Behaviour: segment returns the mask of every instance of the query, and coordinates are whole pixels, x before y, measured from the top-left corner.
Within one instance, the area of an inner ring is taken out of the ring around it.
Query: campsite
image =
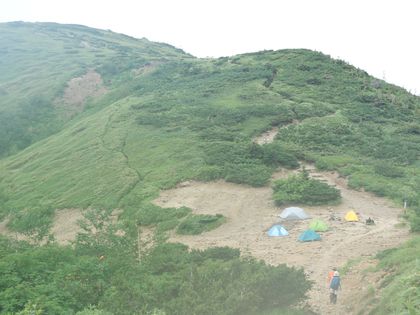
[[[311,218],[303,220],[284,220],[280,216],[283,209],[273,204],[271,187],[254,188],[220,181],[205,183],[191,181],[180,184],[177,188],[163,191],[155,203],[163,207],[172,207],[189,206],[196,214],[222,214],[227,217],[227,222],[218,228],[200,235],[189,236],[172,234],[170,238],[171,242],[180,242],[192,247],[201,249],[218,246],[228,246],[241,249],[243,253],[262,259],[272,265],[285,264],[292,266],[302,267],[315,284],[310,293],[310,306],[321,314],[355,314],[357,305],[364,306],[362,299],[370,288],[362,284],[363,270],[375,264],[374,253],[399,245],[409,238],[408,229],[400,225],[399,213],[403,210],[394,206],[388,201],[367,192],[351,190],[347,188],[346,180],[334,172],[320,172],[310,165],[305,165],[311,175],[322,179],[340,189],[343,198],[341,204],[334,206],[308,206],[302,207]],[[327,303],[328,291],[326,279],[329,270],[334,267],[344,268],[349,261],[354,261],[347,275],[342,276],[344,288],[340,294],[340,302],[333,308]],[[308,228],[313,218],[317,218],[328,224],[329,230],[320,233],[322,241],[299,242],[298,237]],[[281,224],[290,235],[280,237],[269,237],[266,232],[275,224]],[[346,221],[345,216],[350,211],[357,211],[360,215],[360,221]],[[273,179],[283,178],[297,171],[282,170],[273,175]],[[370,217],[375,218],[375,225],[369,226],[361,220]],[[338,220],[329,220],[333,216]]]

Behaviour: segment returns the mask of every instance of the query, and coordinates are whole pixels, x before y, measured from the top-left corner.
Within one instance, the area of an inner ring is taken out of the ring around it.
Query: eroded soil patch
[[[88,98],[95,98],[100,96],[106,93],[107,91],[103,84],[101,75],[93,70],[91,70],[82,76],[74,78],[69,81],[62,97],[55,100],[56,107],[63,109],[65,115],[69,117],[82,111],[84,107],[85,103]]]

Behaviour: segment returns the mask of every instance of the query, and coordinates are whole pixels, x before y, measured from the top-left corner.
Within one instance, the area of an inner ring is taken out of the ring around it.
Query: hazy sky
[[[379,78],[404,87],[414,93],[420,94],[420,0],[231,0],[70,0],[0,0],[0,22],[14,21],[18,20],[83,24],[88,26],[110,30],[140,38],[145,37],[150,40],[168,43],[198,57],[218,57],[262,50],[292,48],[306,48],[316,50],[344,60]]]

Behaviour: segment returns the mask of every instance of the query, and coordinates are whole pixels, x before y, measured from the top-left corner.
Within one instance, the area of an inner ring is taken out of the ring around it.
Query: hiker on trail
[[[339,289],[341,289],[341,280],[338,271],[335,271],[330,283],[330,301],[332,304],[336,304],[337,298],[337,294]]]
[[[328,274],[327,282],[328,286],[329,287],[331,283],[331,281],[334,275],[334,272],[338,270],[334,267],[333,267],[331,271]]]

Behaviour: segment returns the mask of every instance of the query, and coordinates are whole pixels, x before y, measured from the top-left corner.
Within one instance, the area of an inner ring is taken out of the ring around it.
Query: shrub
[[[191,213],[191,209],[186,207],[174,208],[162,208],[158,206],[152,204],[146,203],[141,206],[137,214],[137,220],[136,220],[138,224],[147,226],[148,225],[156,224],[167,221],[171,221],[174,219],[178,219],[182,218]]]
[[[247,184],[256,187],[265,186],[271,176],[271,169],[263,165],[255,164],[227,164],[225,174],[225,181],[241,184]]]
[[[202,232],[211,230],[216,228],[225,222],[225,218],[220,214],[214,215],[216,216],[210,215],[190,215],[178,226],[177,231],[178,234],[189,235],[194,235],[201,234]]]
[[[49,207],[37,207],[31,209],[23,210],[13,215],[11,219],[8,224],[8,227],[14,231],[19,232],[32,237],[37,240],[41,240],[47,235],[52,224],[53,217],[54,213],[54,209]]]
[[[412,233],[413,232],[420,232],[420,206],[417,206],[414,210],[411,216],[410,225]]]
[[[281,205],[287,203],[292,203],[297,202],[305,204],[314,205],[324,204],[326,203],[335,202],[341,199],[341,195],[339,190],[327,184],[317,180],[309,178],[308,174],[305,171],[297,175],[290,176],[289,178],[276,181],[273,188],[274,192],[274,199],[277,205]]]
[[[286,150],[282,145],[274,143],[266,144],[266,145],[262,146],[262,159],[265,164],[271,166],[277,166],[281,165],[287,168],[295,168],[300,167],[296,157],[291,153]]]
[[[220,167],[212,165],[208,165],[201,168],[201,169],[199,173],[196,177],[197,180],[206,181],[210,181],[218,179],[222,177],[223,177],[223,169]]]
[[[377,174],[387,177],[395,178],[398,177],[402,177],[405,175],[404,174],[403,170],[392,165],[388,163],[384,162],[381,163],[374,166],[376,167],[374,169]]]
[[[192,256],[196,255],[197,256],[197,260],[214,259],[218,259],[227,261],[232,259],[239,258],[240,256],[240,251],[239,249],[235,249],[228,247],[214,247],[210,248],[206,249],[208,250],[202,251],[196,250],[192,252]]]

